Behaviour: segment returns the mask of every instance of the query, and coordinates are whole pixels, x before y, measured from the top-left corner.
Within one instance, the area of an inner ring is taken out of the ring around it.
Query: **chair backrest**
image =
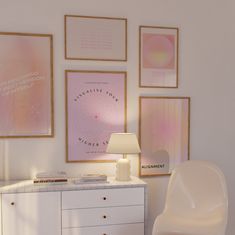
[[[215,164],[205,161],[201,161],[191,160],[183,163],[178,166],[173,170],[168,186],[165,208],[164,211],[166,212],[168,211],[175,214],[183,216],[197,217],[208,214],[218,214],[227,222],[228,199],[227,194],[227,190],[225,178],[223,174],[219,168]]]

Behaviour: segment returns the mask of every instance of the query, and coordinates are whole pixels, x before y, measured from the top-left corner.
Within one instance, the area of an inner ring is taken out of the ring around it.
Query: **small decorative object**
[[[140,153],[140,148],[135,134],[129,133],[113,133],[110,138],[108,146],[106,151],[107,153],[118,154],[123,154],[123,158],[121,158],[117,161],[116,170],[116,180],[123,181],[129,181],[130,179],[130,162],[128,158],[127,160],[127,154],[136,154]]]
[[[96,71],[66,71],[66,149],[67,153],[66,162],[108,162],[117,160],[117,155],[106,155],[106,149],[110,135],[114,132],[126,132],[126,72]]]
[[[44,34],[34,34],[18,33],[0,32],[0,108],[1,112],[0,131],[0,138],[39,137],[53,137],[54,132],[53,117],[53,66],[52,35]]]
[[[178,88],[178,28],[157,27],[151,26],[140,26],[139,31],[140,54],[139,61],[139,86],[142,87],[155,88],[153,87],[166,88]]]
[[[139,137],[141,149],[142,150],[140,160],[140,176],[146,176],[169,175],[175,166],[184,161],[189,159],[189,131],[190,121],[189,123],[190,115],[190,97],[140,97],[139,103],[140,101],[139,133]]]
[[[123,18],[94,17],[92,16],[65,15],[65,59],[78,60],[93,60],[116,61],[127,61],[127,19]]]

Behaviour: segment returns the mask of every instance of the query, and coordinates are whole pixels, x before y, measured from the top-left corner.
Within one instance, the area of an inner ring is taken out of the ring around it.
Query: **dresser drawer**
[[[99,208],[80,209],[68,210],[63,210],[62,213],[62,227],[65,228],[72,228],[76,227],[106,225],[114,224],[135,223],[143,223],[144,221],[144,206],[128,206],[126,207],[121,207]]]
[[[141,187],[137,188],[126,188],[110,189],[90,190],[72,191],[68,191],[62,192],[62,209],[86,208],[97,207],[119,206],[132,205],[143,205],[144,203],[144,188]]]
[[[144,235],[144,223],[140,223],[136,224],[119,225],[105,226],[91,227],[75,228],[63,229],[62,231],[62,235]]]

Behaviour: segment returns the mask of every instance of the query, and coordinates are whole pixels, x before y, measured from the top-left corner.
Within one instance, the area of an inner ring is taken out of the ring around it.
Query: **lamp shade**
[[[141,152],[136,135],[132,133],[112,133],[107,148],[106,152],[108,153],[117,154],[136,154]]]

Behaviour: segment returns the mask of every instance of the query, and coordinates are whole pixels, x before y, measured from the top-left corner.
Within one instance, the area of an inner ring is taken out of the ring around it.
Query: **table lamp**
[[[136,135],[132,133],[112,133],[107,148],[106,152],[108,153],[117,154],[123,154],[123,158],[121,158],[117,161],[116,170],[116,180],[123,181],[129,181],[130,179],[130,162],[128,158],[127,160],[127,154],[137,154],[141,152]]]

